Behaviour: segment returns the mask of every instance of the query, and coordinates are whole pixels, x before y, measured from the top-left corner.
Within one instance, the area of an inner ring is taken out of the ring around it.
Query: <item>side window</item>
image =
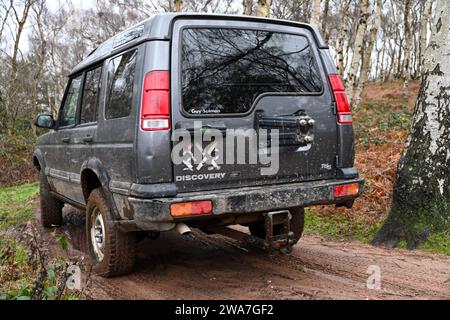
[[[102,66],[95,69],[87,72],[86,75],[81,109],[81,113],[80,124],[92,123],[97,122],[97,111],[98,107],[99,97],[101,86],[101,82]]]
[[[107,105],[106,104],[105,115],[106,119],[111,119],[127,117],[131,114],[134,81],[136,65],[137,49],[126,53],[110,61],[109,66],[109,77]]]
[[[61,112],[59,126],[64,127],[71,126],[76,124],[76,116],[77,108],[80,97],[80,91],[82,80],[82,75],[79,76],[71,80],[67,94]]]

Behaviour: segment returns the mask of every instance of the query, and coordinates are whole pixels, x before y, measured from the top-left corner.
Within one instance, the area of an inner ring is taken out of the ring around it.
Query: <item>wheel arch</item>
[[[33,164],[35,168],[39,171],[43,170],[46,166],[45,164],[45,160],[40,149],[36,149],[33,154]]]
[[[84,198],[87,204],[90,195],[92,191],[98,188],[102,188],[102,190],[106,198],[111,211],[114,217],[119,220],[120,218],[114,199],[109,187],[110,179],[106,169],[100,160],[96,158],[90,158],[84,162],[81,168],[80,181],[81,186]]]

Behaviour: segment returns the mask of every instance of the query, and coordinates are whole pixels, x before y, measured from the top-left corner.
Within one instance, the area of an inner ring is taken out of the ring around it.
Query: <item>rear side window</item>
[[[308,40],[305,36],[265,31],[217,28],[195,28],[183,30],[182,38],[182,55],[181,60],[183,109],[190,114],[234,114],[245,113],[249,111],[257,97],[265,93],[322,93],[323,86],[318,65]]]
[[[78,104],[80,97],[81,86],[82,80],[82,75],[72,79],[70,82],[69,88],[67,92],[63,107],[62,107],[59,126],[64,127],[72,126],[76,124],[76,115]]]
[[[83,124],[89,123],[93,123],[97,121],[97,112],[99,99],[99,95],[101,87],[101,77],[102,69],[103,68],[99,67],[86,73],[86,78],[84,87],[82,104],[81,111],[81,116],[80,123]]]
[[[105,113],[106,119],[111,119],[127,117],[131,114],[133,93],[136,65],[137,50],[133,50],[111,60],[109,64],[109,75],[108,98]]]

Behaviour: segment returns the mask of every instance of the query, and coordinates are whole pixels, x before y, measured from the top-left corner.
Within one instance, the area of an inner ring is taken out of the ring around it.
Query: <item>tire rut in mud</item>
[[[389,251],[361,244],[331,241],[316,236],[306,235],[294,249],[292,255],[277,255],[269,256],[267,252],[219,235],[209,236],[194,229],[193,238],[186,238],[173,233],[164,234],[159,240],[144,240],[139,244],[137,264],[133,273],[121,278],[106,279],[96,276],[92,276],[92,298],[107,299],[294,299],[418,299],[450,298],[450,281],[445,283],[446,278],[450,280],[449,259],[443,256],[397,250]],[[60,230],[66,234],[74,249],[85,252],[84,218],[79,212],[66,208],[64,216],[65,224]],[[368,290],[366,284],[368,276],[366,267],[377,263],[383,270],[382,290]],[[247,230],[239,227],[241,232]]]

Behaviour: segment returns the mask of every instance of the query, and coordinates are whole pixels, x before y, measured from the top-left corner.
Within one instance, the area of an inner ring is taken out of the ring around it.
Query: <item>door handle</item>
[[[88,143],[92,143],[93,141],[93,137],[91,136],[87,136],[83,138],[83,142]]]
[[[194,126],[190,125],[186,125],[183,123],[178,123],[174,126],[176,130],[185,130],[192,134],[197,130],[199,129],[203,132],[207,131],[208,130],[215,130],[220,131],[225,137],[226,133],[227,127],[225,124],[216,124],[218,125],[212,124],[208,124],[198,128],[194,128]]]
[[[70,143],[70,138],[68,137],[63,137],[62,140],[63,143]]]
[[[211,129],[223,131],[227,129],[227,127],[225,124],[221,123],[215,123],[213,124],[209,124],[203,125],[200,129],[204,130]],[[194,131],[194,126],[190,123],[189,123],[180,122],[175,125],[175,129],[183,129],[189,131]]]

